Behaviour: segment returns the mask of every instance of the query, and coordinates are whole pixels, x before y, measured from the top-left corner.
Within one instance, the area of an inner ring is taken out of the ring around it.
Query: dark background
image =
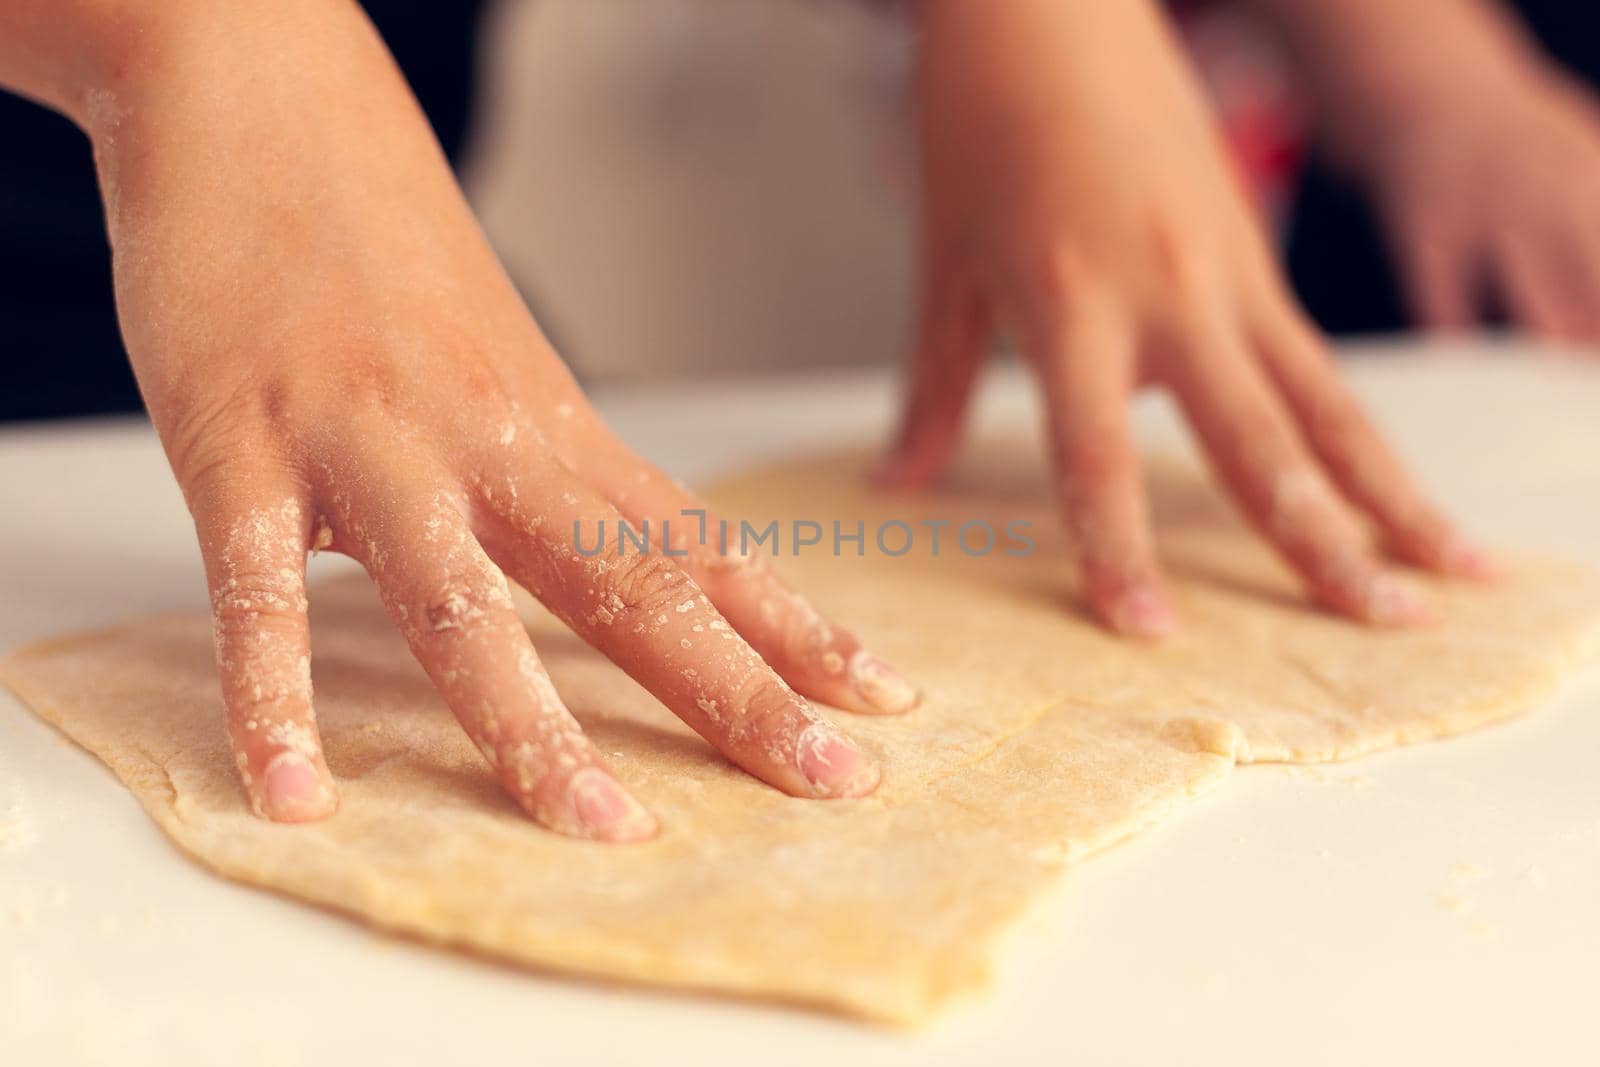
[[[0,420],[139,410],[141,403],[121,345],[114,312],[104,224],[87,140],[69,121],[28,101],[0,92]],[[1289,271],[1310,312],[1333,333],[1393,331],[1405,325],[1376,226],[1358,195],[1313,158],[1290,224]],[[458,160],[468,134],[479,21],[486,0],[371,0],[365,5],[410,81],[451,160]],[[1592,80],[1600,76],[1600,38],[1586,0],[1522,0],[1517,6],[1553,55]]]

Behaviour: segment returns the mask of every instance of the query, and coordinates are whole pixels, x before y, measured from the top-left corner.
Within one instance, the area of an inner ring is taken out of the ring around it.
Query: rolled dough
[[[34,645],[9,655],[0,674],[37,713],[107,763],[181,849],[222,874],[346,911],[380,926],[553,971],[809,1003],[892,1023],[923,1023],[954,997],[986,986],[1002,935],[1078,861],[1166,815],[1246,761],[1326,761],[1458,732],[1527,709],[1566,668],[1600,649],[1600,574],[1564,565],[1523,561],[1494,589],[1426,582],[1442,621],[1418,632],[1373,632],[1308,609],[1285,572],[1192,470],[1168,463],[1149,472],[1161,548],[1186,626],[1160,646],[1120,642],[1084,620],[1035,450],[1011,444],[976,454],[942,493],[913,499],[876,497],[863,490],[858,458],[813,459],[736,478],[711,494],[726,512],[755,519],[865,520],[868,557],[814,550],[777,561],[821,608],[926,687],[924,704],[905,718],[837,717],[884,765],[884,784],[870,799],[827,802],[790,799],[736,771],[634,684],[530,603],[528,624],[558,686],[624,781],[659,816],[663,833],[646,845],[613,848],[556,837],[522,818],[391,631],[364,580],[322,585],[312,597],[318,716],[343,802],[335,818],[301,827],[274,826],[249,815],[226,748],[206,618],[169,617]],[[888,559],[870,545],[879,521],[1028,521],[1037,548],[1028,558],[919,550]]]

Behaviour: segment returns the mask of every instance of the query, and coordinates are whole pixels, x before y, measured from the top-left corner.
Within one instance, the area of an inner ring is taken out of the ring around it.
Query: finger
[[[700,586],[713,605],[778,674],[803,695],[852,711],[870,714],[893,714],[909,710],[920,699],[916,688],[862,646],[850,632],[827,619],[805,597],[788,587],[750,544],[737,523],[726,521],[667,475],[627,448],[575,395],[571,417],[564,418],[552,441],[577,476],[610,502],[636,529],[653,531],[657,547],[668,546],[679,563]],[[503,493],[498,506],[522,529],[538,521],[514,506],[518,497]],[[503,454],[485,456],[486,467],[505,462]]]
[[[1531,235],[1521,238],[1530,245],[1527,255],[1540,259],[1539,275],[1543,285],[1551,287],[1550,303],[1558,309],[1562,339],[1578,342],[1600,341],[1600,219],[1586,226],[1572,224],[1564,217],[1559,225],[1548,225],[1543,238]]]
[[[920,698],[916,688],[860,643],[852,633],[823,616],[806,597],[789,587],[750,544],[739,523],[727,521],[678,484],[608,436],[587,450],[582,473],[634,526],[655,532],[658,545],[668,547],[716,608],[734,628],[781,677],[803,695],[851,711],[868,714],[896,714],[910,710]]]
[[[1442,227],[1401,221],[1401,237],[1395,245],[1403,293],[1414,321],[1426,330],[1442,333],[1459,333],[1471,329],[1477,318],[1476,285],[1472,254],[1464,244],[1448,236]]]
[[[714,606],[679,561],[662,553],[658,539],[647,546],[618,538],[623,516],[607,500],[561,465],[539,454],[528,454],[505,475],[506,489],[484,499],[496,520],[485,524],[484,539],[491,554],[585,640],[604,653],[737,765],[794,796],[859,796],[873,791],[880,771],[850,740],[820,716],[773,670]],[[537,515],[514,505],[519,499],[542,501]]]
[[[926,286],[917,337],[908,368],[907,396],[896,440],[873,478],[884,487],[911,489],[927,486],[945,470],[958,445],[966,411],[991,332],[987,308],[974,284],[952,272],[943,272]]]
[[[1378,568],[1360,529],[1306,451],[1289,418],[1259,368],[1218,327],[1208,323],[1195,325],[1189,340],[1198,347],[1192,357],[1172,361],[1171,382],[1220,477],[1252,522],[1303,578],[1315,597],[1333,610],[1378,625],[1406,625],[1424,620],[1423,606],[1409,586]]]
[[[1334,357],[1315,330],[1287,305],[1280,303],[1265,315],[1256,340],[1264,362],[1306,439],[1345,497],[1372,518],[1390,551],[1400,559],[1434,571],[1466,577],[1487,578],[1496,573],[1488,555],[1462,535],[1424,495],[1367,416],[1340,375]]]
[[[1024,329],[1025,347],[1040,379],[1065,521],[1074,542],[1086,597],[1099,617],[1119,633],[1152,639],[1174,631],[1178,622],[1162,583],[1155,556],[1138,457],[1128,416],[1135,360],[1134,341],[1105,308],[1081,300],[1069,316],[1039,316]]]
[[[459,500],[444,490],[427,496],[388,489],[380,499],[363,501],[345,522],[354,544],[371,546],[358,554],[372,575],[390,615],[442,696],[518,804],[541,825],[568,836],[615,842],[644,840],[655,833],[655,820],[609,772],[552,685],[515,610],[505,578],[475,540]]]
[[[192,503],[206,568],[214,625],[215,646],[230,741],[240,776],[255,814],[280,822],[310,821],[330,815],[337,806],[337,795],[324,758],[313,712],[308,619],[304,577],[311,530],[308,518],[295,493],[254,493],[248,502],[227,491],[198,494]],[[251,478],[230,476],[230,484],[260,485]]]
[[[1570,306],[1564,295],[1567,285],[1565,271],[1551,262],[1550,257],[1533,238],[1515,234],[1502,240],[1497,247],[1497,267],[1501,290],[1511,315],[1518,325],[1540,336],[1556,340],[1571,340],[1582,335],[1582,312]]]
[[[1576,245],[1571,254],[1576,266],[1569,276],[1568,293],[1572,306],[1577,309],[1580,317],[1579,335],[1585,342],[1600,342],[1600,218],[1581,235],[1572,237]]]

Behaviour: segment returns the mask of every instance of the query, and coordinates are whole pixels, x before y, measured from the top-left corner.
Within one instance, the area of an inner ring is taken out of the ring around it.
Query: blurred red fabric
[[[1290,65],[1272,37],[1236,6],[1204,0],[1177,0],[1171,5],[1186,43],[1214,103],[1224,137],[1243,184],[1274,228],[1283,223],[1305,153],[1308,122],[1305,103],[1295,86]]]

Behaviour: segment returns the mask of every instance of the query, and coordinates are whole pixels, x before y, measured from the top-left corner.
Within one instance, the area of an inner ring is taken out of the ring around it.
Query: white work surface
[[[0,1064],[568,1063],[978,1063],[1478,1064],[1594,1062],[1600,956],[1600,679],[1592,671],[1535,714],[1464,737],[1321,769],[1250,767],[1164,825],[1084,865],[1043,912],[1000,993],[927,1034],[905,1035],[803,1011],[606,986],[529,973],[374,933],[357,922],[217,878],[171,847],[107,770],[25,712],[9,695],[0,696]],[[1353,359],[1351,376],[1420,476],[1470,527],[1495,542],[1560,552],[1600,565],[1600,362],[1480,346],[1474,350],[1372,354]],[[153,435],[143,422],[119,420],[0,431],[0,646],[205,602],[186,514]],[[675,473],[694,480],[752,458],[882,435],[893,401],[887,375],[601,396],[601,405],[619,431]],[[1017,375],[1005,375],[985,397],[985,419],[1032,418],[1031,400]],[[1142,401],[1138,416],[1148,441],[1178,440],[1169,407]],[[319,558],[319,574],[344,562]]]

